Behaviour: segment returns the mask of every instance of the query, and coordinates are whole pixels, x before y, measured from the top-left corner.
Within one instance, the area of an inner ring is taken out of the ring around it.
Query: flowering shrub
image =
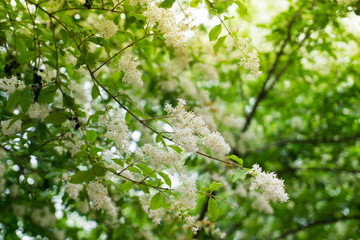
[[[305,64],[314,50],[334,54],[330,47],[315,49],[315,34],[323,34],[322,28],[329,26],[340,29],[333,15],[345,16],[346,12],[358,13],[357,1],[327,1],[294,3],[272,20],[275,29],[268,40],[277,51],[267,50],[265,37],[259,37],[260,44],[250,39],[251,17],[257,3],[237,0],[215,2],[194,0],[190,1],[94,0],[79,1],[73,0],[47,1],[23,0],[3,0],[0,5],[0,105],[1,132],[0,137],[0,204],[2,211],[0,215],[1,237],[8,239],[31,237],[53,239],[97,239],[101,238],[128,239],[224,239],[242,236],[243,226],[232,223],[230,227],[225,224],[244,217],[242,209],[257,214],[275,214],[278,210],[283,213],[293,206],[292,195],[286,189],[287,182],[273,172],[263,171],[259,164],[270,171],[287,167],[289,163],[279,156],[267,163],[261,158],[252,157],[250,151],[256,152],[257,145],[283,133],[292,136],[282,124],[272,125],[273,120],[280,119],[286,109],[265,110],[268,106],[258,107],[282,76],[289,80],[300,71],[314,71],[317,75],[326,74]],[[293,116],[290,126],[300,133],[311,133],[301,117]],[[301,25],[312,21],[320,14],[318,8],[327,9],[323,25]],[[208,14],[205,21],[197,19],[196,10]],[[296,101],[307,105],[307,97],[299,95]],[[304,66],[292,66],[293,62],[301,62]],[[304,76],[304,81],[315,81]],[[207,23],[211,19],[217,23]],[[284,18],[288,24],[281,23]]]

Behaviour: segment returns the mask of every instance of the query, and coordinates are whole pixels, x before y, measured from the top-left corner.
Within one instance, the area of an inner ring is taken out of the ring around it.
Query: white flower
[[[143,14],[146,18],[147,17],[151,24],[158,23],[158,28],[160,32],[164,34],[166,41],[167,46],[178,47],[185,47],[185,36],[179,25],[176,21],[175,13],[169,9],[160,8],[155,4],[150,4],[147,9]]]
[[[248,57],[247,58],[245,57],[241,59],[240,65],[245,69],[249,70],[254,74],[255,78],[257,78],[261,75],[261,71],[259,71],[260,65],[260,60],[259,60],[257,51],[253,49],[254,50],[250,52]]]
[[[89,197],[89,198],[93,203],[93,208],[97,209],[97,210],[101,208],[107,199],[108,195],[108,192],[105,186],[104,186],[100,183],[97,181],[90,181],[88,185],[87,186],[87,190]]]
[[[221,136],[219,132],[214,132],[204,136],[203,140],[204,146],[208,147],[212,152],[216,153],[221,156],[223,156],[229,153],[231,149],[229,145],[225,142],[224,138]]]
[[[157,169],[163,168],[165,165],[172,166],[178,162],[181,161],[181,155],[176,152],[169,149],[169,151],[163,151],[158,148],[153,146],[150,144],[145,144],[142,148],[146,156],[148,156],[152,165]]]
[[[44,120],[49,114],[48,106],[46,105],[38,104],[40,103],[36,102],[32,104],[31,104],[27,112],[27,116],[28,114],[30,118],[36,119],[38,118],[42,120],[40,121],[44,121]]]
[[[79,193],[83,188],[83,185],[81,184],[77,184],[67,183],[65,191],[69,196],[71,198],[75,200],[77,200]]]
[[[18,120],[15,122],[9,127],[9,125],[11,121],[11,119],[7,120],[5,120],[1,122],[2,132],[5,135],[11,135],[20,132],[21,130],[22,121],[20,120]]]
[[[81,138],[77,135],[75,135],[72,140],[74,141],[67,141],[67,147],[68,147],[71,154],[73,156],[77,153],[81,151],[81,147],[85,144],[85,141],[80,139]]]
[[[111,111],[108,113],[112,115],[111,116],[110,119],[108,115],[104,115],[99,121],[100,125],[106,128],[107,130],[105,134],[105,137],[113,140],[115,144],[119,151],[123,151],[124,153],[128,153],[130,152],[129,147],[130,143],[129,138],[130,140],[130,133],[127,125],[125,121],[125,117],[124,113],[119,110],[115,110],[117,111]]]
[[[106,18],[102,18],[104,19],[100,19],[96,26],[101,36],[106,39],[109,39],[115,35],[118,30],[118,27],[113,21]]]
[[[17,90],[23,90],[25,87],[25,85],[23,81],[17,80],[16,76],[12,76],[11,78],[5,78],[7,77],[1,78],[0,79],[0,88],[4,89],[8,94],[12,94],[13,93]]]
[[[257,190],[261,190],[262,194],[265,198],[265,199],[274,201],[278,200],[281,202],[287,202],[289,198],[286,192],[285,191],[284,180],[282,180],[278,179],[275,173],[271,172],[267,173],[262,171],[261,166],[260,168],[258,164],[254,164],[251,171],[250,172],[254,177],[251,183],[250,190],[250,192],[257,192]]]
[[[194,179],[190,178],[185,175],[181,174],[180,176],[181,182],[182,183],[173,190],[178,193],[181,197],[178,199],[177,206],[178,208],[183,210],[187,209],[191,209],[195,208],[197,204],[196,200],[197,192],[196,183]]]
[[[143,82],[141,78],[142,75],[140,71],[136,69],[137,65],[138,65],[134,60],[133,54],[127,53],[122,56],[122,57],[119,64],[119,70],[123,70],[124,72],[124,76],[122,80],[123,82],[136,85],[137,86],[143,86]]]

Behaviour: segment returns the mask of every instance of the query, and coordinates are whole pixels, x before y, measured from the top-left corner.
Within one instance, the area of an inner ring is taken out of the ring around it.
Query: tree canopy
[[[275,0],[248,1],[242,0],[158,0],[0,0],[0,238],[9,239],[333,239],[358,239],[360,214],[360,111],[359,107],[360,87],[360,0]]]

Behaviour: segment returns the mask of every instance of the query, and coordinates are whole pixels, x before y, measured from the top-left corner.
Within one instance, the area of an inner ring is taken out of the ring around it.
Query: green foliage
[[[0,5],[0,239],[186,239],[227,239],[358,239],[360,187],[358,183],[360,149],[359,92],[360,33],[355,27],[360,8],[359,1],[260,1],[184,1],[164,0],[159,5],[135,1],[66,0],[62,1],[4,0]],[[255,174],[250,170],[254,164],[282,179],[290,199],[286,204],[256,198],[265,191],[260,187],[255,194],[249,190]],[[209,138],[199,119],[203,119],[210,132],[218,132],[231,147],[230,152],[221,155],[222,140]],[[195,10],[207,8],[209,19],[198,19],[194,23],[187,5]],[[176,108],[179,98],[186,100],[186,106],[170,114],[165,110],[167,103]],[[261,75],[257,79],[251,68],[258,62],[252,51],[258,51]],[[17,86],[13,89],[6,85],[7,79],[20,81],[25,87]],[[149,4],[162,9],[154,14],[148,14]],[[138,75],[142,85],[131,82]],[[188,149],[196,138],[196,148]],[[98,193],[104,202],[97,202]],[[144,150],[148,144],[155,149]],[[91,192],[91,184],[97,184]]]

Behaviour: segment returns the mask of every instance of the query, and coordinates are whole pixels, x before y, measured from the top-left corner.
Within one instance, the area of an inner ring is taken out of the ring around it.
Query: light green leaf
[[[232,156],[226,157],[233,160],[237,162],[242,166],[243,166],[243,160],[239,158],[235,155],[230,155]]]
[[[228,35],[220,37],[214,45],[213,49],[214,49],[215,54],[217,54],[221,45],[223,44],[227,36]]]
[[[201,0],[191,0],[190,5],[190,7],[195,8],[203,1]]]
[[[158,172],[158,173],[164,180],[166,184],[170,187],[171,187],[171,180],[168,175],[162,172]]]
[[[94,130],[88,130],[86,133],[86,137],[89,142],[94,142],[96,140],[97,136],[97,132]]]
[[[209,35],[209,41],[213,41],[216,40],[221,32],[222,28],[222,26],[223,25],[219,24],[217,25],[210,30]]]
[[[244,179],[248,173],[247,171],[240,169],[239,169],[235,171],[232,177],[232,181],[235,182],[239,179],[242,178],[240,179]]]
[[[129,182],[125,182],[125,183],[121,185],[121,189],[125,191],[128,191],[134,187],[135,187],[135,183],[128,181]]]
[[[164,198],[162,194],[160,192],[156,194],[155,194],[152,198],[150,202],[150,209],[155,210],[156,210],[162,207],[164,202]]]
[[[214,191],[223,185],[224,185],[224,183],[220,183],[212,182],[209,187],[209,188],[212,193]]]
[[[217,203],[215,199],[211,198],[210,197],[208,204],[208,210],[210,218],[214,221],[218,218],[219,214],[219,208]]]

